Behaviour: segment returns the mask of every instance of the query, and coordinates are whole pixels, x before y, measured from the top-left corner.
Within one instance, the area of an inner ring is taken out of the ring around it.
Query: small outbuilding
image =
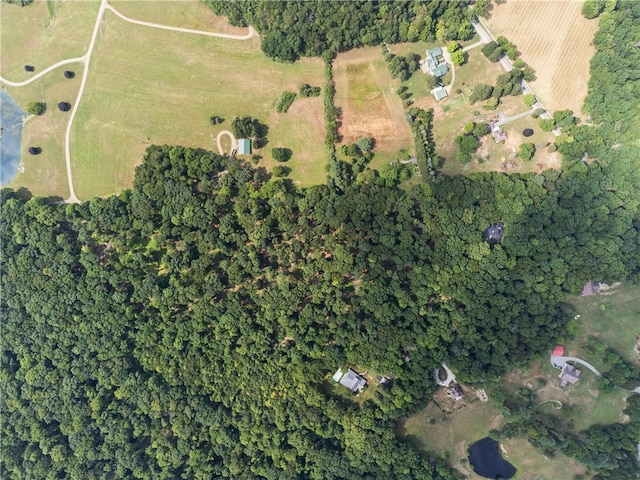
[[[440,86],[431,90],[431,92],[434,96],[437,102],[449,96],[445,88]]]
[[[582,372],[570,364],[565,364],[559,376],[561,380],[560,387],[564,388],[567,384],[573,384],[577,383]]]
[[[552,352],[552,355],[557,356],[563,356],[565,351],[564,347],[560,345],[556,345],[558,346],[555,346]]]
[[[366,384],[366,380],[354,371],[349,368],[347,372],[340,380],[340,384],[346,387],[354,393],[358,393],[363,389]]]
[[[250,155],[251,153],[251,143],[250,139],[242,138],[244,139],[239,139],[238,142],[237,154],[242,155]]]

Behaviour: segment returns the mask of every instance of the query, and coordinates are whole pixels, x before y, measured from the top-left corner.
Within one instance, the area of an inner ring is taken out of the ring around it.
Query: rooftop
[[[446,89],[443,87],[437,87],[430,91],[434,96],[436,100],[436,101],[440,101],[442,99],[446,98],[448,95]]]
[[[559,376],[561,380],[561,387],[564,387],[568,384],[575,384],[579,379],[581,371],[569,364],[565,364]]]
[[[355,393],[362,390],[366,384],[366,380],[351,369],[348,369],[347,373],[340,379],[340,384],[346,387]]]
[[[244,139],[239,139],[237,143],[238,147],[238,149],[237,153],[240,155],[250,155],[251,153],[251,141],[248,139],[242,138]]]

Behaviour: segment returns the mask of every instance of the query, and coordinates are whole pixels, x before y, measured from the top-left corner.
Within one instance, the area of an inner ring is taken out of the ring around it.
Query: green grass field
[[[336,88],[335,103],[342,113],[339,133],[342,138],[341,144],[349,144],[364,136],[373,137],[375,141],[375,156],[371,164],[371,168],[378,168],[387,163],[398,158],[399,151],[405,148],[414,153],[414,143],[401,99],[396,93],[399,82],[391,78],[379,47],[366,47],[339,54],[334,62],[334,77]]]
[[[491,429],[499,427],[501,420],[500,412],[489,403],[475,401],[449,414],[446,413],[433,403],[407,420],[404,426],[404,435],[406,440],[429,455],[435,455],[447,459],[449,463],[471,480],[479,480],[483,478],[474,473],[467,459],[467,451],[469,446],[476,441],[488,436]],[[544,480],[573,479],[575,475],[585,473],[586,469],[578,462],[559,453],[552,458],[548,458],[542,452],[530,445],[525,438],[518,437],[511,439],[498,439],[503,450],[503,456],[517,468],[517,479],[528,480]],[[592,477],[585,475],[584,480]],[[474,394],[468,391],[466,396]]]
[[[639,353],[635,349],[640,340],[640,287],[632,285],[623,285],[608,292],[591,297],[573,297],[568,300],[575,306],[580,317],[579,322],[582,332],[574,344],[582,344],[587,335],[594,335],[616,351],[625,359],[638,365],[640,361]]]
[[[57,104],[62,101],[75,102],[83,69],[79,63],[55,70],[39,80],[24,87],[10,87],[6,89],[23,109],[32,101],[44,101],[47,105],[47,111],[41,116],[33,116],[26,122],[23,132],[21,167],[10,187],[14,188],[26,187],[36,196],[51,196],[65,198],[69,196],[64,153],[64,137],[70,113],[58,111]],[[62,74],[65,68],[75,71],[76,75],[73,79],[66,79]],[[27,149],[32,146],[42,148],[42,153],[36,156],[30,155]]]
[[[4,2],[0,2],[0,68],[2,76],[12,81],[21,81],[29,78],[40,71],[61,60],[84,55],[90,40],[100,3],[99,1],[37,0],[32,4],[22,7]],[[24,71],[24,64],[33,65],[36,69],[34,73]]]
[[[228,20],[224,17],[214,15],[211,9],[203,1],[165,0],[159,2],[155,0],[111,0],[110,4],[125,16],[138,20],[198,30],[243,35],[247,32],[247,28],[235,27],[229,24]]]
[[[321,97],[309,101],[310,114],[295,106],[282,118],[272,118],[274,102],[283,90],[297,91],[300,84],[323,85],[323,66],[319,59],[300,61],[294,64],[278,64],[268,59],[259,49],[259,39],[241,41],[213,38],[142,27],[125,23],[107,11],[99,40],[95,47],[85,93],[73,126],[71,152],[74,162],[74,184],[78,195],[82,200],[94,195],[111,195],[131,185],[135,168],[149,144],[177,144],[189,147],[200,147],[216,151],[215,136],[221,129],[228,129],[234,116],[252,116],[269,125],[268,145],[256,153],[265,157],[264,164],[269,167],[271,146],[287,146],[294,151],[291,179],[303,185],[325,182],[324,132]],[[210,126],[209,117],[214,114],[227,120],[217,127]],[[158,2],[156,8],[163,8],[163,2]]]

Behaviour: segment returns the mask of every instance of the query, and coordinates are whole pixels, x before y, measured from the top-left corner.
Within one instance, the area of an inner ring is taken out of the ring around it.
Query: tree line
[[[466,9],[466,1],[434,0],[429,2],[411,1],[397,2],[393,1],[319,2],[296,1],[276,2],[265,0],[251,0],[239,2],[232,2],[217,0],[206,1],[216,14],[226,16],[233,25],[245,26],[250,24],[260,33],[262,50],[268,57],[281,61],[292,62],[303,56],[321,56],[329,50],[339,52],[363,46],[410,41],[458,40],[466,40],[474,36],[475,32],[470,22],[474,14],[472,9]]]

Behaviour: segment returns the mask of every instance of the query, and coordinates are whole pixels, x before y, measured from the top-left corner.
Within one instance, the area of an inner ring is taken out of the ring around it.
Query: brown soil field
[[[367,136],[375,139],[375,152],[397,152],[403,148],[413,149],[414,143],[401,101],[395,91],[399,82],[391,79],[380,49],[372,47],[355,50],[338,55],[334,63],[334,77],[336,88],[335,103],[342,113],[339,131],[343,145],[353,143],[359,138]]]
[[[521,58],[535,69],[537,79],[531,83],[531,87],[549,111],[569,109],[580,116],[584,99],[587,93],[589,74],[589,62],[595,52],[592,42],[598,27],[598,19],[588,20],[581,15],[582,1],[572,0],[508,0],[505,4],[494,5],[491,16],[485,23],[495,37],[502,35],[514,43],[521,53]]]

